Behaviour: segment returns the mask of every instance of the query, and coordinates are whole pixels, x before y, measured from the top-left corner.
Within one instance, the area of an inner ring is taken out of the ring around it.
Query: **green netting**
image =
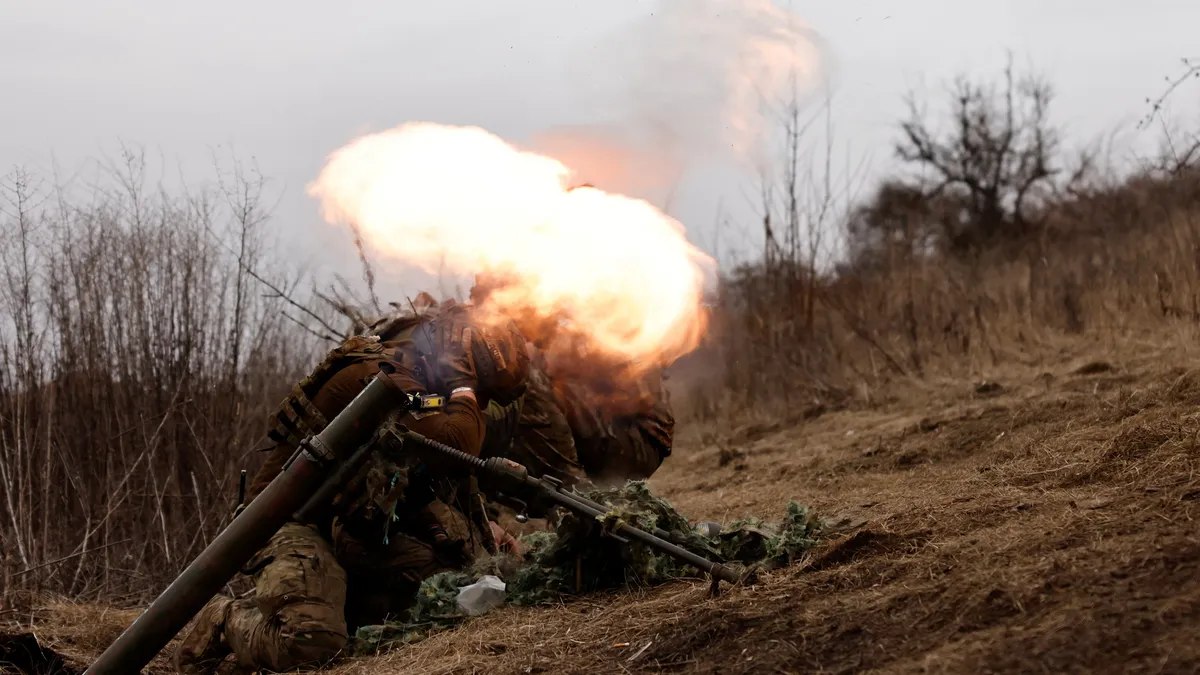
[[[815,544],[822,525],[808,508],[791,501],[782,520],[774,524],[751,518],[736,520],[714,537],[704,536],[666,501],[651,494],[644,482],[629,482],[624,487],[587,493],[590,499],[611,505],[611,509],[601,520],[565,515],[554,532],[538,532],[521,538],[524,562],[508,556],[485,557],[467,571],[438,574],[423,581],[407,620],[360,628],[350,646],[355,654],[366,654],[422,639],[430,633],[465,620],[455,603],[459,589],[490,573],[506,582],[505,605],[557,604],[563,597],[633,585],[653,585],[676,579],[704,576],[701,571],[638,543],[623,544],[602,533],[620,521],[647,530],[659,528],[668,532],[675,543],[717,561],[767,570],[787,565]]]

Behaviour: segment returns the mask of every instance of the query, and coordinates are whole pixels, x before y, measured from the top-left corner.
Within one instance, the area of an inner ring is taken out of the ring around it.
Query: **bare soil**
[[[790,498],[811,505],[839,528],[803,562],[710,599],[703,579],[575,599],[549,609],[504,609],[385,656],[347,661],[330,671],[343,674],[472,673],[1200,673],[1200,526],[1200,355],[1189,336],[1167,343],[1142,337],[1114,346],[1069,346],[1046,356],[992,369],[987,382],[951,379],[903,383],[888,392],[874,392],[875,405],[722,429],[690,429],[651,486],[691,518],[728,521],[747,514],[778,519]],[[86,662],[125,626],[134,614],[59,603],[47,603],[21,622],[73,662]]]

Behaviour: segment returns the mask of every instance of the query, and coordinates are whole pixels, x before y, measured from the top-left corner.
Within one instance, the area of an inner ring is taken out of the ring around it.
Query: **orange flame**
[[[307,193],[320,200],[323,216],[328,222],[353,224],[370,247],[383,256],[434,273],[443,267],[454,273],[489,272],[516,281],[489,296],[488,303],[508,315],[532,313],[541,320],[565,318],[561,327],[608,356],[652,365],[672,361],[695,348],[706,324],[701,306],[705,270],[714,261],[687,241],[683,226],[647,202],[589,187],[567,189],[571,171],[559,161],[517,148],[481,128],[411,123],[383,132],[362,136],[333,153]]]

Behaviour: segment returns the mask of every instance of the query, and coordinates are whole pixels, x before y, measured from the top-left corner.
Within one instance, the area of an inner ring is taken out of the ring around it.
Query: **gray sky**
[[[0,11],[0,165],[47,169],[50,157],[68,169],[115,147],[119,139],[144,145],[197,178],[209,177],[213,150],[233,148],[239,158],[254,158],[280,197],[275,219],[301,258],[312,263],[331,251],[325,268],[340,268],[353,259],[347,233],[322,223],[303,186],[316,176],[326,155],[361,133],[415,120],[478,125],[520,144],[556,129],[625,122],[645,112],[628,93],[658,87],[696,93],[681,84],[691,62],[698,71],[720,66],[695,55],[724,54],[707,41],[678,36],[682,43],[638,31],[665,14],[659,2],[622,0],[419,3],[278,1],[182,3],[123,0],[100,2],[3,0]],[[1180,72],[1179,57],[1200,56],[1194,28],[1200,25],[1200,4],[1189,0],[1016,0],[985,2],[975,0],[825,0],[784,3],[823,40],[835,90],[833,119],[842,166],[869,160],[872,171],[885,170],[904,91],[914,87],[935,92],[956,72],[996,73],[1008,50],[1049,75],[1058,88],[1057,117],[1077,143],[1122,124],[1129,129],[1162,87],[1164,77]],[[749,177],[727,158],[709,155],[703,167],[690,159],[669,206],[701,247],[712,251],[717,205],[745,227],[753,216],[744,195],[754,190]],[[673,58],[671,70],[638,69],[638,41],[648,39]],[[720,233],[724,251],[736,247],[743,231],[733,227]],[[683,131],[697,137],[713,124],[699,111],[694,129],[681,121]],[[1200,89],[1182,91],[1175,107],[1193,104]],[[697,72],[688,86],[702,90],[709,73]],[[1131,146],[1148,140],[1129,131]]]

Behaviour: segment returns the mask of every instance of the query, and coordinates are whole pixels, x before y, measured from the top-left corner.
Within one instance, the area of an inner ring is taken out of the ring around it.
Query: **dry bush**
[[[716,302],[710,345],[675,366],[680,415],[710,419],[725,414],[791,415],[814,406],[873,404],[887,401],[888,382],[962,374],[985,375],[1010,361],[1034,359],[1063,336],[1105,339],[1169,322],[1200,320],[1200,169],[1196,161],[1199,135],[1183,140],[1165,137],[1161,156],[1130,172],[1101,171],[1091,150],[1066,162],[1049,115],[1050,88],[1038,78],[1017,79],[1006,69],[1000,88],[958,81],[949,98],[952,119],[941,131],[926,124],[913,103],[913,116],[902,124],[897,154],[906,163],[863,201],[850,200],[850,186],[833,187],[827,171],[796,172],[802,157],[819,156],[795,140],[807,127],[792,107],[782,170],[763,191],[763,253],[757,261],[726,272]],[[825,242],[838,238],[843,255],[831,269]],[[933,176],[932,185],[913,180],[914,166]],[[717,378],[694,375],[705,370],[720,374],[721,395],[715,396]]]
[[[1079,229],[1066,233],[1046,233],[1011,248],[1000,248],[968,257],[895,254],[875,261],[871,268],[813,278],[783,265],[744,267],[725,279],[716,315],[719,344],[712,349],[723,355],[724,381],[738,402],[778,414],[778,403],[786,406],[873,401],[871,393],[891,380],[947,374],[984,374],[1010,360],[1028,358],[1061,335],[1103,338],[1180,321],[1200,321],[1200,211],[1181,183],[1192,183],[1191,178],[1174,178],[1174,189],[1155,185],[1155,198],[1141,202],[1126,195],[1146,189],[1135,181],[1052,215],[1061,227]],[[1101,216],[1114,225],[1099,232],[1087,232]],[[1109,202],[1125,202],[1119,209]]]
[[[47,185],[28,173],[13,171],[3,185],[0,221],[4,271],[0,281],[0,562],[6,600],[17,590],[56,593],[72,598],[143,601],[176,575],[225,524],[235,503],[238,469],[255,469],[252,447],[262,434],[265,415],[311,358],[313,341],[284,318],[285,300],[264,290],[256,275],[277,288],[290,286],[267,256],[261,180],[239,169],[199,194],[176,195],[148,187],[146,164],[138,153],[124,152],[121,161],[100,171],[100,181],[83,193]]]
[[[1192,143],[1168,143],[1162,160],[1124,177],[1101,179],[1086,160],[1073,172],[1053,153],[1058,146],[1048,122],[1048,90],[1033,81],[1025,88],[1007,72],[1001,89],[961,84],[950,108],[961,124],[942,134],[911,118],[903,128],[901,156],[935,169],[932,189],[902,172],[861,202],[850,179],[835,182],[830,166],[833,142],[828,106],[811,115],[793,103],[783,109],[784,142],[778,166],[761,180],[763,248],[759,260],[727,271],[713,302],[713,329],[703,346],[671,369],[677,414],[712,419],[735,413],[805,420],[835,407],[887,403],[889,383],[995,371],[1009,361],[1033,359],[1062,335],[1102,338],[1170,322],[1200,320],[1200,179]],[[0,206],[0,493],[0,572],[5,600],[17,591],[52,592],[69,598],[142,601],[172,578],[223,526],[233,505],[238,468],[254,469],[263,416],[311,361],[320,338],[341,333],[291,299],[298,280],[267,253],[259,178],[236,172],[211,189],[180,195],[148,188],[142,158],[129,153],[84,194],[39,183],[36,177],[15,171],[3,182]],[[355,299],[347,281],[321,297],[331,310],[362,323],[352,306],[379,309],[367,268],[368,302]],[[953,226],[965,207],[989,236],[961,239]],[[994,144],[958,168],[946,163],[966,143]],[[999,176],[973,194],[965,167]],[[809,144],[809,130],[824,121],[825,147]]]

